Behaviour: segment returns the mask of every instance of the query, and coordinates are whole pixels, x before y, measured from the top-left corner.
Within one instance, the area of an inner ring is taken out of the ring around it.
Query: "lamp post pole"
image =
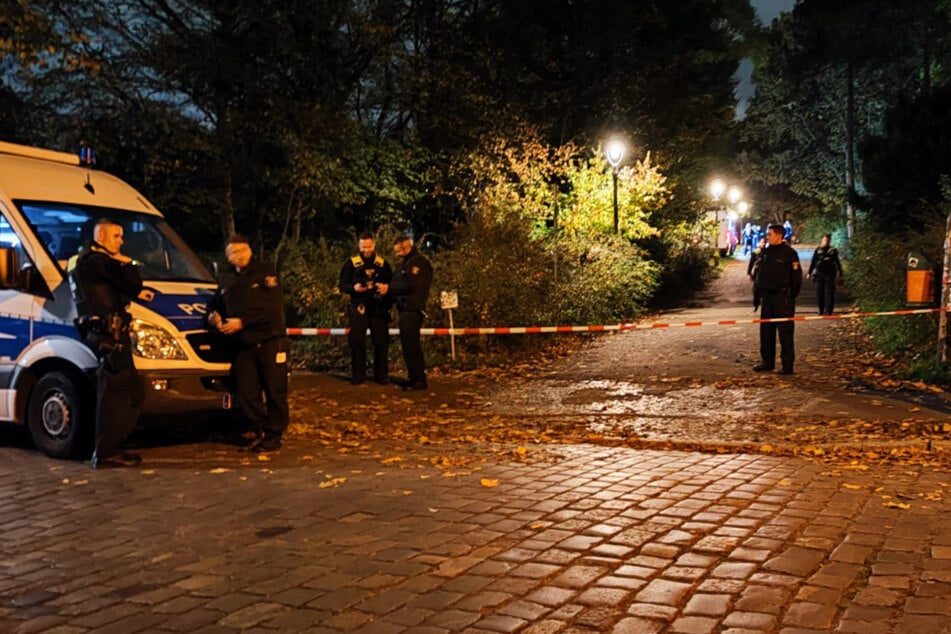
[[[619,234],[619,223],[618,200],[618,176],[617,169],[613,169],[613,219],[614,233]]]
[[[618,176],[619,166],[625,152],[625,146],[623,142],[617,138],[609,142],[605,150],[607,161],[612,166],[613,188],[613,221],[614,233],[619,234],[618,183]]]

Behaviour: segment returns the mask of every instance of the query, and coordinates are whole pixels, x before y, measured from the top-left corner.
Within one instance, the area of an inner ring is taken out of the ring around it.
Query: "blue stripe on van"
[[[168,294],[157,292],[151,302],[138,302],[143,306],[161,315],[167,319],[180,331],[202,330],[206,327],[204,322],[207,302],[213,297],[213,291],[199,288],[194,294]]]

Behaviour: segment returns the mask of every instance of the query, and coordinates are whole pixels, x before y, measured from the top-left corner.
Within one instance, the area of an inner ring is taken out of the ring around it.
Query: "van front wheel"
[[[39,449],[51,457],[64,458],[72,457],[79,448],[83,410],[79,391],[73,380],[66,374],[59,372],[52,372],[41,377],[32,390],[28,406],[28,426],[34,442]]]

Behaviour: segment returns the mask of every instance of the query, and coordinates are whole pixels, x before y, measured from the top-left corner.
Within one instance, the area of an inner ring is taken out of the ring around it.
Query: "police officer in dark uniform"
[[[753,282],[753,294],[754,292],[753,303],[754,311],[760,308],[761,301],[760,294],[757,290],[755,284],[760,262],[760,258],[766,246],[766,238],[761,238],[756,248],[751,251],[747,269],[747,273],[749,280]]]
[[[256,436],[249,447],[255,451],[273,451],[281,448],[282,436],[289,422],[288,391],[288,363],[289,341],[286,335],[283,295],[278,276],[271,265],[259,259],[255,259],[247,236],[236,234],[229,239],[224,250],[235,274],[222,284],[219,292],[208,305],[208,324],[229,338],[234,350],[232,369],[238,408]]]
[[[351,353],[352,376],[351,383],[358,385],[366,381],[366,358],[367,354],[366,331],[369,327],[373,347],[374,380],[384,386],[388,381],[388,358],[390,307],[389,284],[393,276],[391,266],[375,250],[375,239],[370,233],[363,233],[358,240],[359,253],[345,262],[340,272],[338,288],[343,293],[350,295],[348,340]]]
[[[100,360],[96,374],[97,390],[95,435],[91,466],[97,468],[108,462],[131,465],[141,462],[138,456],[118,453],[120,448],[139,418],[144,398],[144,390],[134,366],[130,333],[131,316],[126,308],[134,297],[146,302],[153,300],[154,292],[143,288],[143,282],[133,260],[120,252],[123,241],[123,227],[114,220],[102,219],[94,225],[92,242],[70,264],[69,279],[78,315],[76,322],[79,333]]]
[[[836,285],[836,278],[842,276],[842,268],[836,248],[831,246],[831,234],[824,234],[821,239],[820,246],[814,251],[810,265],[808,276],[816,285],[818,309],[820,315],[830,315],[834,312]]]
[[[802,273],[798,256],[795,250],[784,242],[784,226],[779,224],[771,224],[767,231],[767,245],[760,257],[755,289],[759,292],[762,304],[761,315],[763,319],[789,317],[795,316],[795,301],[800,291],[802,283]],[[756,372],[771,371],[775,368],[776,346],[776,335],[778,330],[781,349],[781,374],[792,374],[795,357],[794,346],[794,323],[790,321],[778,323],[760,323],[760,345],[761,363],[753,368]]]
[[[394,244],[394,253],[403,259],[394,273],[389,289],[394,296],[399,317],[400,340],[409,379],[400,387],[405,390],[427,390],[427,382],[424,357],[420,339],[420,332],[424,316],[424,312],[433,278],[433,268],[428,259],[418,252],[409,236],[401,235]]]

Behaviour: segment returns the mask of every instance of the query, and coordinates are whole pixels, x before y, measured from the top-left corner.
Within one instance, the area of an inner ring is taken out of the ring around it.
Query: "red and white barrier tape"
[[[682,327],[723,326],[749,324],[774,323],[850,319],[880,316],[898,316],[939,313],[949,310],[944,308],[925,308],[875,312],[858,312],[828,315],[805,315],[786,318],[768,318],[732,319],[670,323],[659,322],[646,324],[631,323],[611,325],[579,326],[544,326],[465,328],[422,328],[420,334],[440,336],[532,334],[598,332],[661,329]],[[350,328],[287,328],[288,336],[339,336],[348,334]],[[400,333],[398,329],[392,327],[389,334],[394,335]]]

